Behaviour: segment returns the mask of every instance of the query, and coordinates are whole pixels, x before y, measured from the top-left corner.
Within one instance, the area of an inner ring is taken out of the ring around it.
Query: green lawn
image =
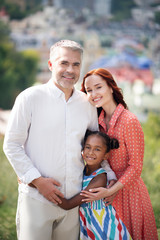
[[[0,187],[0,236],[0,240],[16,240],[15,219],[16,210],[17,198],[17,178],[12,168],[6,158],[2,150],[2,146],[3,140],[1,137],[0,142]],[[159,240],[160,238],[160,211],[158,194],[156,195],[151,195],[151,198],[155,214],[156,222],[159,234]]]
[[[17,203],[17,179],[15,174],[12,168],[6,158],[2,150],[2,144],[3,140],[1,137],[0,142],[0,192],[0,240],[15,240],[17,239],[16,235],[15,224],[16,205]]]

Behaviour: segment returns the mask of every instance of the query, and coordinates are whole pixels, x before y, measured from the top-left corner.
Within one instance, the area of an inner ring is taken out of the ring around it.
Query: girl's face
[[[101,136],[94,135],[90,135],[87,139],[85,144],[84,149],[82,154],[83,158],[89,167],[90,166],[95,167],[95,169],[96,169],[100,168],[101,164],[101,163],[105,158],[106,160],[106,154],[107,156],[106,149],[107,151],[106,146]]]
[[[112,96],[113,91],[111,87],[108,86],[106,82],[101,76],[97,75],[90,75],[92,76],[88,76],[85,80],[85,89],[87,93],[90,103],[96,107],[102,107],[102,108],[106,105],[107,105],[113,101],[113,94]]]

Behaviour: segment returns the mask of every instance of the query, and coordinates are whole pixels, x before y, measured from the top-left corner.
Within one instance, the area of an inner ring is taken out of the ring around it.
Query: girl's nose
[[[94,154],[94,150],[92,149],[90,149],[89,152],[90,155],[93,155]]]

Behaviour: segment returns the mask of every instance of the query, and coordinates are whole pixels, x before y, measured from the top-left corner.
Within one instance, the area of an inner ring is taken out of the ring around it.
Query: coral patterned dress
[[[80,212],[80,240],[130,240],[132,239],[126,227],[119,217],[114,208],[112,205],[110,205],[106,207],[104,202],[101,198],[100,200],[94,201],[91,203],[83,203],[80,207],[79,214]],[[100,168],[93,172],[91,175],[87,176],[85,175],[85,171],[84,169],[83,185],[83,189],[85,189],[93,178],[100,174],[105,173],[104,169]]]
[[[140,175],[141,175],[143,165],[144,147],[144,137],[142,129],[140,124],[135,115],[130,112],[124,108],[120,103],[116,109],[109,123],[109,127],[108,131],[104,119],[104,110],[100,113],[99,120],[100,131],[107,133],[111,137],[118,139],[120,145],[119,149],[115,149],[110,151],[110,158],[108,161],[112,169],[115,173],[118,179],[124,186],[124,188],[120,190],[116,196],[112,205],[114,206],[117,212],[129,231],[131,235],[134,240],[157,240],[158,236],[156,226],[154,215],[150,199],[147,189]]]

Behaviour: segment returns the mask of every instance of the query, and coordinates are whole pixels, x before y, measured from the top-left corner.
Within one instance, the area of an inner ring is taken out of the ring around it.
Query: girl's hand
[[[91,189],[88,191],[82,190],[80,194],[81,195],[85,197],[86,198],[81,201],[86,202],[88,202],[86,203],[93,201],[101,199],[106,197],[107,195],[107,193],[109,190],[105,188],[101,187],[97,188]]]

